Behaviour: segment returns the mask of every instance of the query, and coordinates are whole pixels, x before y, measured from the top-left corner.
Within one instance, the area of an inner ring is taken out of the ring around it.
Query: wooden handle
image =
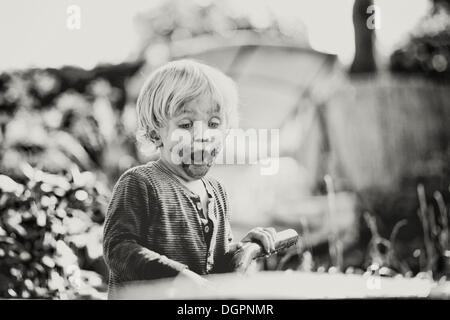
[[[231,260],[231,270],[238,272],[245,272],[250,264],[254,259],[266,256],[267,254],[262,246],[257,243],[253,242],[245,242],[242,247],[235,252]],[[271,255],[283,249],[285,249],[297,243],[298,238],[298,234],[295,230],[291,229],[287,229],[276,234],[275,245],[275,250],[267,255]]]

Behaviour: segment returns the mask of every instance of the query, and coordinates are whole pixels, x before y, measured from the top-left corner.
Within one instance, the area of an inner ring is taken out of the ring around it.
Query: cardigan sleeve
[[[103,247],[105,261],[110,270],[124,281],[148,280],[158,278],[175,276],[187,266],[149,249],[143,246],[145,234],[148,225],[149,217],[153,212],[149,212],[149,201],[151,201],[151,188],[142,176],[137,173],[132,171],[124,173],[114,187],[112,197],[108,207],[104,230]]]

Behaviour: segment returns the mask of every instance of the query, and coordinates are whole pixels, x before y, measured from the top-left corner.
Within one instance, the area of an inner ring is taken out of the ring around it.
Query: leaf
[[[0,174],[0,189],[5,192],[21,194],[23,192],[24,188],[21,184],[19,184],[12,179],[8,176]]]
[[[50,268],[54,268],[55,266],[55,262],[50,256],[46,255],[42,257],[41,262],[45,265]]]
[[[70,247],[63,241],[62,240],[58,240],[56,244],[56,258],[55,258],[57,265],[58,265],[64,268],[78,264],[78,258],[74,253]]]

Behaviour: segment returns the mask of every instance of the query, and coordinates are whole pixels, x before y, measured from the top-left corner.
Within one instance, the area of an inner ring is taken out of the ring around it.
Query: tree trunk
[[[353,62],[350,69],[350,74],[368,73],[372,73],[376,71],[376,66],[374,54],[374,28],[369,28],[367,24],[368,21],[374,13],[368,11],[369,6],[373,5],[373,0],[355,0],[353,8],[353,20],[355,35],[355,54]]]

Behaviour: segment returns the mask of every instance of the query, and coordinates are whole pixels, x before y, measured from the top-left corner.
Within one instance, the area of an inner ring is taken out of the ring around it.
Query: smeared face
[[[200,179],[207,173],[213,164],[215,159],[222,148],[225,135],[225,122],[219,106],[208,96],[201,96],[192,100],[184,105],[180,112],[169,120],[167,126],[161,129],[159,133],[163,145],[161,149],[161,159],[170,170],[184,180],[189,181]]]

